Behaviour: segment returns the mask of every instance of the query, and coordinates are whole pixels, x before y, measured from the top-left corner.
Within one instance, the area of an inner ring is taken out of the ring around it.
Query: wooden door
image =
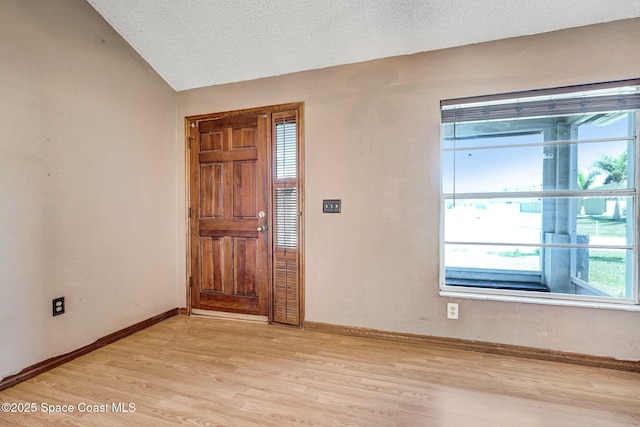
[[[266,316],[268,312],[270,269],[269,241],[268,236],[269,166],[269,122],[266,114],[240,117],[231,117],[193,122],[191,130],[190,169],[191,231],[191,308]]]

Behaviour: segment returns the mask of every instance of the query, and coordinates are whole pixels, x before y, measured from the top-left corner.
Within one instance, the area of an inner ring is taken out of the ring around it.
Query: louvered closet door
[[[269,265],[267,218],[269,197],[268,174],[268,119],[266,115],[259,115],[202,121],[198,123],[196,137],[191,147],[191,181],[192,219],[191,224],[192,308],[257,315],[268,315]]]
[[[298,175],[298,125],[295,113],[281,113],[274,116],[274,162],[273,171],[274,235],[274,288],[273,321],[293,325],[299,325],[300,321],[299,262],[298,244],[299,240],[299,210]]]

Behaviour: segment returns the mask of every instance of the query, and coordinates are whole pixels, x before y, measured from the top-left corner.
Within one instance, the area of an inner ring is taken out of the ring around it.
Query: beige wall
[[[471,300],[460,300],[460,321],[445,320],[446,303],[453,300],[438,296],[439,103],[442,99],[640,77],[640,56],[636,54],[640,37],[640,19],[613,23],[314,71],[178,93],[178,129],[182,129],[185,116],[297,101],[305,101],[306,149],[306,320],[311,321],[520,345],[640,360],[640,313],[597,309]],[[343,214],[322,215],[322,198],[342,198]],[[184,205],[177,209],[180,225],[178,254],[184,253]],[[179,148],[177,162],[179,191],[184,189],[184,152]],[[178,135],[178,145],[183,146],[183,135]],[[185,305],[184,290],[178,304]],[[185,265],[179,264],[181,276]]]
[[[82,347],[103,336],[177,306],[176,233],[175,93],[85,1],[81,0],[1,0],[0,13],[0,379],[39,361]],[[66,296],[67,314],[54,318],[51,314],[51,298]]]
[[[0,287],[0,379],[46,358],[71,351],[119,329],[178,306],[185,306],[185,193],[183,120],[185,116],[297,101],[306,102],[306,320],[313,321],[530,346],[633,359],[640,359],[640,313],[482,301],[460,300],[461,320],[445,320],[446,299],[437,296],[438,250],[439,99],[637,77],[640,57],[634,54],[640,35],[640,19],[241,83],[176,93],[82,0],[3,0],[0,4]],[[342,198],[343,214],[321,215],[322,198]],[[67,314],[53,319],[50,299],[63,295],[67,301]]]

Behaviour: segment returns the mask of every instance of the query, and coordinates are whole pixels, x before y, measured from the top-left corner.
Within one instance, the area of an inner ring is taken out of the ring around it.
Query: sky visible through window
[[[454,152],[443,152],[443,193],[473,193],[509,191],[542,191],[543,163],[543,148],[538,146],[513,149],[494,149],[461,151],[457,152],[454,166]],[[588,175],[593,169],[595,161],[604,156],[616,157],[627,150],[627,141],[609,141],[579,145],[577,159],[578,172]],[[621,137],[629,135],[629,115],[624,115],[621,119],[609,125],[600,127],[588,123],[578,127],[578,140]],[[541,133],[504,137],[475,139],[474,144],[488,145],[521,144],[535,143],[544,141]],[[595,188],[603,184],[604,174],[596,177],[590,188]],[[505,176],[509,176],[509,181],[505,182]],[[455,191],[454,188],[454,170],[455,172]]]

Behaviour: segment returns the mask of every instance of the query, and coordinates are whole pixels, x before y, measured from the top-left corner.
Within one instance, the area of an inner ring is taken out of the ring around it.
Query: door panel
[[[223,163],[212,163],[210,164],[201,164],[200,183],[201,188],[200,195],[200,218],[223,218],[224,214],[223,207],[224,207],[223,170]]]
[[[256,133],[254,129],[243,128],[241,129],[233,129],[233,150],[252,148],[257,148],[256,143]]]
[[[233,169],[233,194],[234,206],[233,215],[235,219],[256,218],[258,214],[256,200],[257,202],[257,162],[253,161],[241,161],[234,162]]]
[[[201,152],[210,151],[222,151],[223,132],[221,130],[217,130],[214,132],[210,132],[201,134]]]
[[[210,293],[223,293],[223,281],[225,252],[224,247],[224,238],[220,237],[216,238],[210,237],[201,237],[201,260],[200,264],[201,268],[201,292]]]
[[[257,262],[257,250],[256,239],[238,238],[234,238],[233,243],[234,251],[238,254],[234,259],[234,278],[233,282],[236,295],[257,296],[257,284],[258,280],[256,268]]]
[[[191,220],[192,308],[260,315],[267,315],[269,284],[270,278],[268,233],[267,235],[269,190],[268,179],[268,121],[266,116],[256,115],[201,121],[192,132],[191,161],[191,190],[192,212],[198,214]]]

